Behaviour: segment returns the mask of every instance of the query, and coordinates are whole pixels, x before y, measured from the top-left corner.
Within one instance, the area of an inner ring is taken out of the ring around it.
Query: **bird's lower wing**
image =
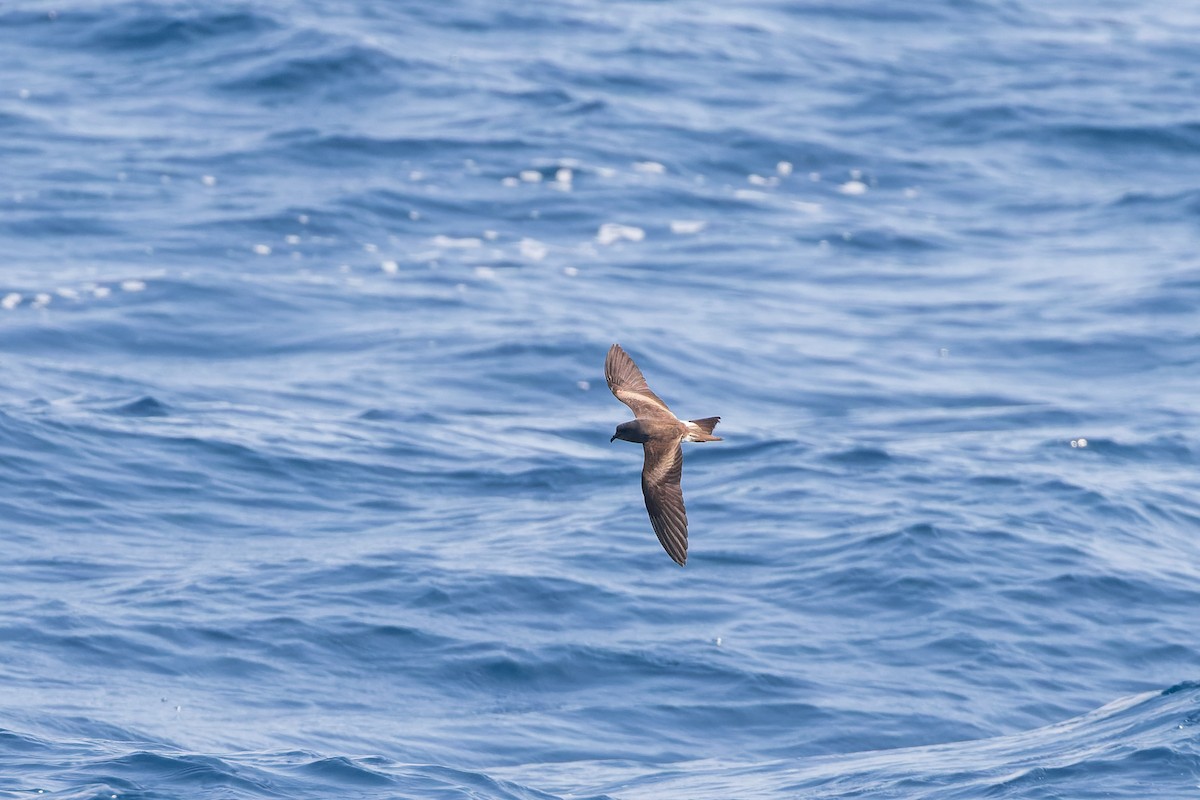
[[[681,443],[676,440],[667,442],[653,441],[644,444],[645,460],[642,476],[642,486],[646,507],[656,536],[670,557],[681,566],[687,562],[687,517],[681,487],[681,477],[683,458]]]

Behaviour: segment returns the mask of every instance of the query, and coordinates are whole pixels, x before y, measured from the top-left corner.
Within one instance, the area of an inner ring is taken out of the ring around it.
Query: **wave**
[[[490,777],[486,772],[432,764],[405,764],[374,756],[321,755],[305,751],[273,751],[218,755],[185,752],[165,742],[155,742],[130,731],[116,739],[91,738],[89,742],[0,729],[0,766],[5,774],[4,796],[16,797],[31,794],[76,800],[106,800],[114,796],[128,800],[150,800],[167,796],[223,797],[232,800],[273,800],[296,797],[342,795],[349,791],[364,799],[406,796],[450,800],[468,796],[485,800],[553,800],[557,797],[514,781]]]
[[[1131,695],[1076,718],[1021,733],[971,741],[752,764],[723,763],[717,760],[679,763],[650,775],[631,770],[598,785],[597,790],[628,800],[656,797],[775,799],[802,797],[903,797],[915,800],[973,800],[980,797],[1017,798],[1040,796],[1143,798],[1150,785],[1156,797],[1184,797],[1193,795],[1200,772],[1200,683],[1184,682],[1164,690]],[[560,787],[565,776],[560,772],[550,785]]]

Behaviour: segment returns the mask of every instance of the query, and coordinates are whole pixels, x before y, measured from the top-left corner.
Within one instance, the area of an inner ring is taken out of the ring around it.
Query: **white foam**
[[[586,380],[579,380],[576,384],[578,388],[582,391],[588,391],[590,388],[590,382]]]
[[[793,200],[792,205],[795,209],[804,213],[812,215],[818,215],[823,209],[822,204],[813,202]]]
[[[821,176],[819,172],[812,171],[808,175],[808,177],[811,182],[821,182]]]
[[[698,220],[672,220],[670,223],[670,229],[672,233],[682,235],[695,234],[704,230],[708,224],[706,221]]]
[[[548,247],[543,243],[537,240],[530,238],[522,238],[519,244],[519,248],[521,256],[534,261],[539,261],[544,259],[548,252]]]
[[[43,308],[51,302],[52,296],[47,293],[39,293],[35,295],[31,305],[35,308]]]
[[[476,266],[474,269],[474,274],[481,279],[492,280],[496,279],[496,273],[493,268],[486,266]]]
[[[285,237],[286,243],[290,245],[296,245],[300,244],[301,240],[299,236],[293,234]]]
[[[424,180],[425,176],[424,173],[419,170],[414,170],[409,173],[409,177],[410,181],[416,182]]]
[[[97,298],[107,298],[111,293],[111,288],[104,286],[97,286],[92,289],[93,296]]]
[[[746,201],[763,201],[771,199],[771,195],[760,190],[742,189],[737,189],[734,193],[735,199]]]
[[[20,293],[12,292],[4,296],[0,301],[0,306],[6,310],[11,310],[17,307],[20,303],[22,299],[22,295]]]
[[[641,242],[645,237],[645,231],[641,228],[634,226],[628,226],[617,223],[605,223],[600,226],[595,240],[602,245],[610,245],[622,240]]]
[[[297,216],[297,220],[300,224],[305,225],[309,224],[310,219],[309,215],[305,214],[301,214]]]
[[[268,255],[273,251],[269,245],[260,243],[253,246],[253,252],[257,254],[263,256]]]
[[[483,232],[483,236],[486,240],[491,241],[495,241],[498,237],[498,231],[488,229]]]
[[[144,281],[136,279],[130,279],[122,282],[120,285],[123,291],[130,292],[138,292],[146,290],[146,284]]]
[[[378,245],[371,243],[363,243],[363,250],[368,253],[378,253]]]
[[[380,267],[383,272],[387,274],[396,274],[399,270],[399,265],[397,261],[393,260],[386,260],[381,262]]]
[[[904,190],[903,194],[906,199],[914,199],[919,196],[919,190],[914,187],[909,187]]]
[[[432,241],[434,246],[447,249],[474,249],[482,246],[482,240],[478,238],[472,237],[456,238],[443,235],[436,235]]]
[[[776,166],[776,169],[779,175],[784,176],[792,175],[794,167],[792,163],[787,161],[779,161]]]
[[[663,174],[667,171],[665,165],[654,161],[635,162],[633,165],[635,171],[646,174]]]
[[[838,187],[838,191],[845,195],[856,196],[865,194],[868,190],[867,185],[859,180],[852,180],[844,183]]]
[[[211,175],[205,175],[200,179],[205,186],[212,187],[216,185],[217,181],[216,177]]]
[[[614,169],[609,167],[599,167],[595,170],[598,176],[604,178],[613,178],[618,172]]]
[[[543,181],[543,176],[540,171],[532,169],[528,169],[520,171],[519,176],[522,181],[530,183],[535,183]]]
[[[569,277],[576,277],[579,273],[579,268],[572,266],[565,266],[563,269],[563,273]]]
[[[56,294],[65,299],[75,300],[79,298],[79,292],[73,288],[67,287],[63,287],[56,290]]]
[[[757,186],[767,186],[771,187],[779,185],[779,179],[775,176],[766,177],[756,174],[752,174],[748,176],[748,182]]]
[[[411,210],[407,213],[410,220],[415,221],[420,220],[421,216],[420,212],[416,210]]]
[[[520,185],[520,181],[517,177],[508,176],[501,180],[502,185],[509,187],[515,187]]]
[[[26,88],[22,88],[18,90],[18,97],[23,100],[28,99],[31,95],[30,90]]]
[[[555,175],[555,181],[564,184],[571,184],[573,180],[573,173],[572,169],[566,167],[557,168]]]

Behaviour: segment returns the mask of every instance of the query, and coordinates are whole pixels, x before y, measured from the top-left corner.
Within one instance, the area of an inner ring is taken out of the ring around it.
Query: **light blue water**
[[[9,2],[0,18],[0,797],[123,798],[1094,798],[1194,797],[1200,789],[1200,379],[1200,13],[1188,2],[713,3],[225,2]],[[688,446],[684,483],[692,531],[688,566],[678,569],[656,543],[641,503],[639,448],[608,438],[628,414],[603,385],[603,354],[619,341],[681,417],[722,416],[720,443]]]

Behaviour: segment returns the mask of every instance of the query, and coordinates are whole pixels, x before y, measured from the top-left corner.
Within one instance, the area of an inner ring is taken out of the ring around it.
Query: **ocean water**
[[[979,0],[748,2],[487,2],[80,0],[72,5],[18,0],[0,8],[0,798],[119,798],[981,798],[1191,798],[1200,794],[1200,96],[1200,10],[1186,2]],[[619,341],[679,416],[721,415],[722,442],[685,448],[691,558],[682,570],[658,546],[640,500],[640,449],[608,437],[630,414],[606,389],[602,359]]]

